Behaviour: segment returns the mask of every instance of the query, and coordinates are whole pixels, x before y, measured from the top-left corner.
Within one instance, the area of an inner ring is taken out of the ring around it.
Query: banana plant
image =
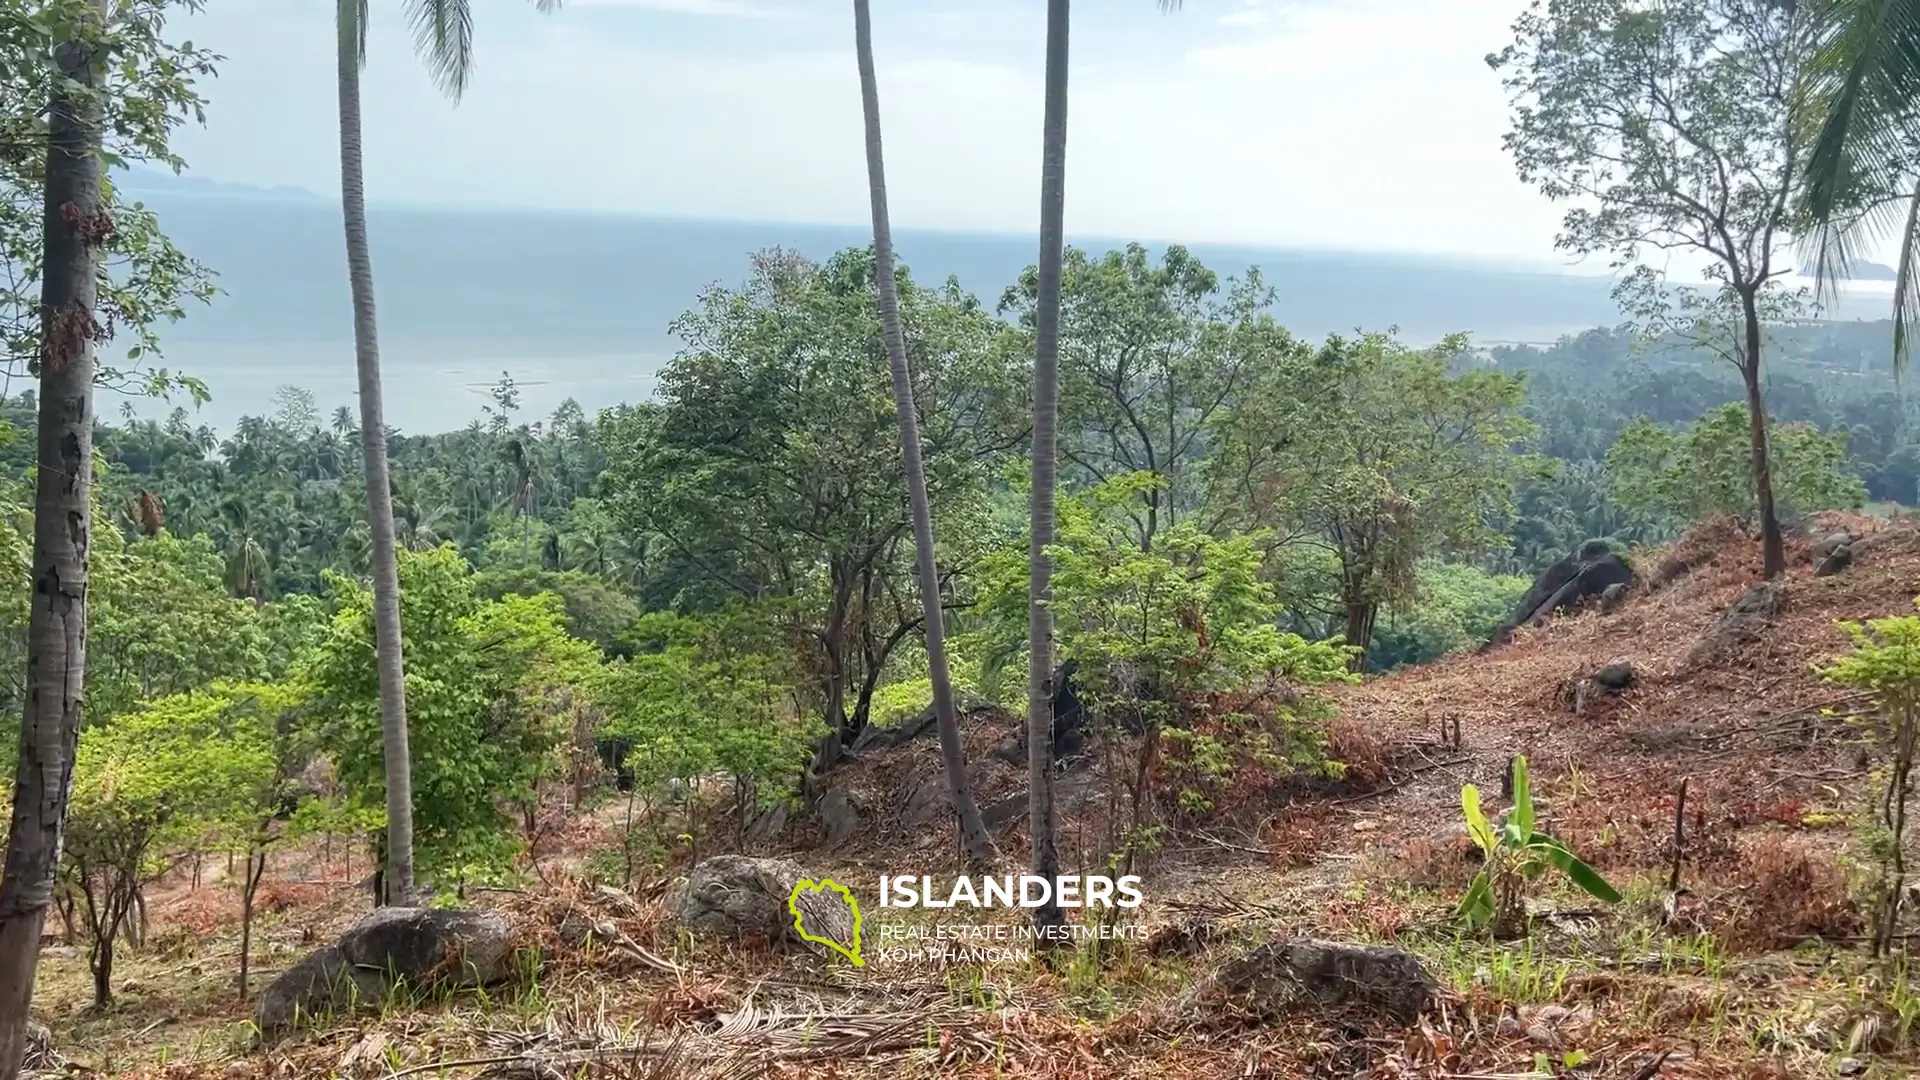
[[[1514,806],[1497,829],[1482,812],[1478,788],[1470,784],[1461,789],[1462,805],[1469,833],[1484,856],[1484,864],[1459,905],[1458,914],[1472,931],[1491,926],[1498,934],[1525,926],[1527,885],[1551,869],[1558,869],[1588,894],[1607,903],[1619,903],[1621,895],[1594,869],[1572,853],[1560,840],[1535,830],[1535,817],[1524,756],[1513,761]]]

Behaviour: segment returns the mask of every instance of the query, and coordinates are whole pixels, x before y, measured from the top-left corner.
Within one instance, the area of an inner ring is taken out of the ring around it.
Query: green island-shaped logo
[[[861,950],[861,917],[857,900],[847,888],[830,879],[801,879],[794,887],[788,899],[788,908],[793,917],[795,930],[803,940],[824,945],[846,957],[856,966],[864,966]],[[838,894],[845,902],[852,916],[851,943],[844,943],[833,938],[810,933],[804,928],[800,901],[804,893],[823,893],[829,891]]]

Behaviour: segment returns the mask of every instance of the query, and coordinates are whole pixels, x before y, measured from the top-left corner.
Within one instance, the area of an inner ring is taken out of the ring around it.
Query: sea
[[[753,252],[777,246],[818,258],[871,239],[860,227],[376,204],[369,212],[388,421],[402,432],[423,433],[458,428],[478,417],[491,387],[507,375],[520,387],[523,416],[537,419],[570,398],[591,411],[648,397],[656,374],[681,346],[668,329],[708,285],[743,281]],[[224,432],[241,416],[269,412],[277,389],[292,384],[310,392],[323,413],[356,400],[351,315],[338,203],[310,193],[162,183],[121,189],[154,209],[172,240],[217,274],[221,294],[163,331],[163,365],[201,379],[213,393],[193,418]],[[1462,331],[1481,343],[1541,343],[1621,320],[1605,273],[1447,257],[1285,249],[1200,243],[1190,248],[1225,278],[1257,265],[1276,291],[1275,316],[1301,337],[1395,328],[1410,342],[1425,343]],[[990,306],[1037,254],[1036,237],[904,229],[895,236],[898,256],[922,282],[954,278]],[[1069,242],[1093,252],[1121,246],[1127,238],[1069,237]],[[1857,317],[1885,317],[1885,300],[1868,296]],[[147,415],[185,403],[125,402]],[[101,401],[101,416],[120,410],[121,402]]]

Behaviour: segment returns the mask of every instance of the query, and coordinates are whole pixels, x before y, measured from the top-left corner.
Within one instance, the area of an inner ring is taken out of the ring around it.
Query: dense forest
[[[1149,554],[1189,535],[1251,543],[1288,629],[1317,640],[1371,622],[1370,669],[1420,661],[1484,640],[1532,575],[1591,537],[1648,545],[1715,511],[1748,512],[1738,373],[1718,357],[1604,327],[1546,348],[1473,349],[1466,338],[1419,350],[1384,334],[1303,343],[1265,317],[1261,281],[1221,281],[1178,246],[1156,261],[1137,248],[1067,258],[1063,425],[1071,489],[1120,526],[1110,545]],[[715,288],[676,325],[688,347],[664,374],[659,399],[590,416],[571,402],[547,418],[523,416],[512,379],[503,375],[482,415],[461,431],[391,438],[396,528],[406,549],[455,548],[483,597],[551,593],[565,601],[569,630],[613,657],[632,657],[642,612],[698,617],[779,598],[783,614],[871,648],[858,658],[794,655],[790,662],[853,672],[852,724],[865,723],[873,695],[919,676],[903,583],[912,563],[889,399],[877,339],[868,254],[851,250],[821,267],[773,251],[755,257],[741,284]],[[103,503],[133,549],[162,532],[206,554],[206,581],[261,607],[333,597],[335,575],[364,575],[368,556],[355,416],[287,386],[276,411],[216,433],[177,407],[165,421],[124,416],[99,426]],[[937,515],[965,545],[940,553],[957,625],[969,625],[993,555],[1017,544],[1026,404],[1020,355],[1029,344],[1032,276],[985,304],[958,282],[923,288],[900,275]],[[1886,368],[1886,323],[1783,326],[1768,394],[1789,508],[1912,503],[1920,489],[1913,407]],[[1445,474],[1449,495],[1410,507],[1412,539],[1387,547],[1385,524],[1347,517],[1327,486],[1312,498],[1284,487],[1288,473],[1341,467],[1416,493]],[[29,475],[31,446],[14,438],[4,461],[16,478]],[[1360,417],[1379,442],[1353,439],[1328,417]],[[30,426],[31,393],[4,406],[16,431]],[[1421,445],[1433,431],[1459,436],[1443,457]]]

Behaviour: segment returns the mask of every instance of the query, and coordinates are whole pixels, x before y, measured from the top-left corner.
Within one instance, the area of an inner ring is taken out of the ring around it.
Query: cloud
[[[1068,229],[1081,235],[1558,259],[1551,242],[1563,211],[1520,182],[1501,143],[1509,102],[1482,58],[1507,40],[1521,0],[1282,0],[1199,3],[1164,16],[1150,0],[1086,0],[1076,6],[1068,158]],[[538,16],[524,0],[476,0],[476,72],[467,98],[452,108],[424,76],[397,15],[375,25],[365,83],[368,188],[376,199],[860,224],[868,212],[850,13],[824,0],[573,0],[554,16]],[[896,226],[1032,232],[1037,225],[1044,27],[1036,3],[983,0],[961,12],[952,3],[881,6],[874,25],[889,183]],[[333,47],[325,4],[251,0],[181,20],[177,30],[229,57],[210,92],[209,127],[183,129],[178,146],[198,174],[219,180],[330,191],[337,185]],[[1271,17],[1220,26],[1220,11]]]

